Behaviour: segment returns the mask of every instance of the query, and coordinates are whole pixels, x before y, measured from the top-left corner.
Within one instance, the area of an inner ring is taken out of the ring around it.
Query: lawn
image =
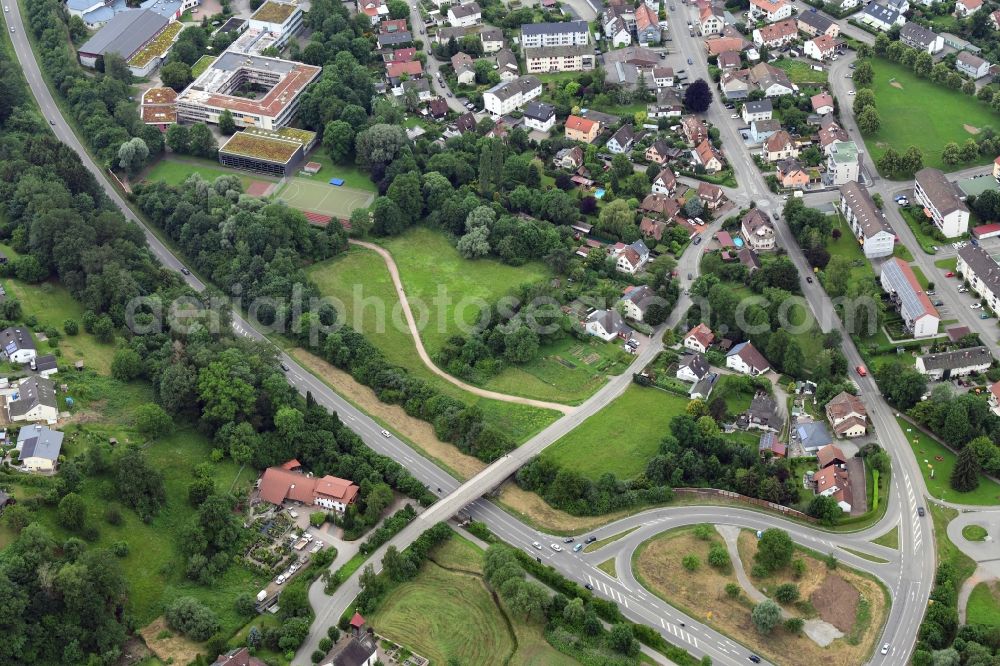
[[[322,164],[320,171],[312,175],[299,174],[303,177],[322,182],[326,182],[335,177],[345,180],[344,185],[348,187],[373,192],[377,192],[376,186],[371,180],[368,173],[353,165],[335,165],[318,147],[307,156],[306,160]]]
[[[649,460],[654,456],[673,416],[684,412],[688,399],[657,389],[631,385],[624,393],[547,449],[542,455],[554,460],[561,466],[578,472],[595,480],[608,471],[621,479],[632,478],[644,470]]]
[[[892,529],[881,536],[871,541],[873,543],[894,549],[899,549],[899,533],[898,526],[894,526]]]
[[[753,397],[753,391],[740,391],[738,385],[740,377],[735,375],[722,375],[719,379],[717,385],[714,390],[714,397],[722,397],[725,402],[728,414],[731,416],[735,416],[744,412],[749,408]]]
[[[948,258],[939,260],[933,262],[935,266],[941,269],[945,272],[954,272],[957,267],[957,257]]]
[[[228,175],[238,175],[245,189],[253,179],[270,180],[268,177],[256,175],[252,179],[247,174],[224,169],[216,162],[185,157],[183,161],[165,157],[156,162],[144,172],[143,179],[149,181],[162,181],[170,185],[181,185],[192,173],[197,173],[210,182],[221,176]]]
[[[237,629],[246,621],[235,612],[234,603],[237,596],[258,591],[267,580],[234,563],[212,588],[196,585],[184,576],[185,558],[179,547],[183,532],[196,513],[188,500],[188,488],[196,465],[209,461],[213,444],[193,426],[180,423],[174,433],[145,447],[151,465],[165,476],[166,505],[149,524],[141,521],[133,511],[122,507],[122,523],[115,527],[105,520],[104,513],[108,503],[104,493],[112,481],[110,474],[85,478],[78,491],[87,505],[87,522],[98,527],[101,535],[92,546],[106,548],[119,541],[126,541],[130,547],[128,555],[121,560],[129,586],[129,609],[140,628],[160,615],[166,602],[183,595],[194,596],[215,610],[222,622],[225,636]],[[131,428],[130,420],[136,406],[154,399],[148,384],[134,383],[126,385],[111,379],[84,374],[70,381],[71,394],[79,397],[78,405],[95,419],[82,426],[69,426],[63,453],[69,458],[81,453],[94,441],[114,436],[121,442],[142,441]],[[211,465],[213,477],[219,490],[229,491],[237,480],[246,486],[254,481],[254,472],[244,470],[228,459]],[[73,535],[57,524],[55,508],[42,505],[35,517],[61,541]]]
[[[928,280],[919,266],[912,266],[911,268],[918,282],[924,290],[928,289],[929,280]]]
[[[481,569],[483,552],[457,535],[452,538],[458,544],[447,544],[431,556],[416,578],[393,589],[374,614],[368,616],[369,625],[378,633],[429,659],[433,664],[458,663],[469,666],[501,663],[567,666],[577,663],[546,643],[540,623],[527,625],[512,618],[490,592],[478,574],[468,572]]]
[[[995,582],[984,582],[976,585],[971,593],[966,608],[967,618],[967,624],[983,624],[996,626],[1000,624],[1000,590]]]
[[[966,128],[1000,127],[1000,117],[985,104],[974,98],[917,77],[910,69],[881,58],[872,58],[875,76],[873,88],[882,126],[877,133],[865,139],[869,154],[876,163],[890,145],[901,153],[913,144],[922,151],[924,166],[955,170],[954,166],[945,166],[941,159],[942,148],[949,142],[961,143],[974,136]],[[973,164],[985,164],[991,160],[988,156],[978,158]]]
[[[870,263],[866,260],[863,250],[853,235],[852,231],[839,213],[835,218],[834,228],[839,230],[841,234],[839,238],[830,237],[826,244],[826,248],[831,256],[840,256],[852,262],[849,283],[854,284],[870,280],[875,277]]]
[[[792,83],[801,85],[810,83],[821,84],[825,84],[828,80],[828,73],[825,71],[817,71],[812,69],[810,63],[802,60],[796,60],[785,58],[772,63],[776,67],[785,71],[788,75]]]
[[[958,515],[958,511],[949,507],[945,507],[933,502],[928,502],[928,509],[933,522],[935,543],[937,554],[937,560],[939,564],[948,563],[953,567],[956,573],[956,590],[960,589],[962,584],[975,570],[977,566],[975,561],[970,557],[962,552],[949,538],[947,534],[947,524]]]
[[[1000,503],[1000,485],[984,476],[980,477],[979,488],[966,493],[959,493],[951,488],[949,481],[957,456],[944,446],[935,441],[901,418],[896,419],[908,439],[922,473],[929,492],[935,498],[958,504],[993,505]]]
[[[980,525],[971,524],[964,527],[962,531],[962,535],[966,540],[980,542],[985,541],[988,535],[988,531]]]
[[[407,328],[387,321],[394,308],[398,310],[398,299],[387,269],[381,258],[374,251],[352,247],[347,253],[309,268],[309,275],[324,295],[339,299],[344,305],[338,308],[347,324],[364,333],[383,353],[390,362],[406,369],[442,393],[479,407],[488,421],[502,430],[519,442],[523,442],[554,420],[557,413],[528,406],[482,398],[466,392],[440,378],[429,370],[416,355],[414,342]],[[353,296],[356,289],[360,293],[357,301]],[[357,302],[361,308],[352,307]],[[403,321],[400,313],[397,321]]]
[[[931,255],[935,254],[938,241],[926,232],[923,227],[926,222],[926,220],[918,207],[902,207],[898,210],[908,226],[924,252]]]
[[[381,244],[391,252],[396,263],[415,317],[420,320],[422,311],[427,323],[421,328],[421,336],[428,351],[432,355],[440,350],[447,338],[473,326],[478,320],[484,305],[512,292],[518,285],[535,283],[551,276],[546,267],[538,261],[515,267],[491,259],[466,260],[462,257],[444,234],[419,226],[399,236],[383,240]]]

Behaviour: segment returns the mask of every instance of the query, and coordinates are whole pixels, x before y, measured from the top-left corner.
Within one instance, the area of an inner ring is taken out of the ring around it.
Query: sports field
[[[975,98],[916,77],[909,69],[884,59],[873,58],[874,80],[872,86],[881,123],[879,133],[864,139],[872,159],[876,162],[890,145],[902,154],[911,144],[923,151],[923,165],[951,170],[955,168],[943,165],[941,153],[945,145],[950,142],[961,144],[988,126],[1000,130],[1000,116]],[[989,162],[993,157],[983,156],[972,164]]]
[[[295,177],[282,189],[278,193],[278,197],[286,202],[291,208],[327,215],[341,219],[347,219],[355,209],[368,207],[375,197],[372,193],[345,186],[336,186],[329,184],[328,180],[321,181],[299,177]]]

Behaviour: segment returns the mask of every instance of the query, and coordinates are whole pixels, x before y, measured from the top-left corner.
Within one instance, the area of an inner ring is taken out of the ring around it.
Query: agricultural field
[[[330,260],[318,263],[309,269],[309,275],[324,295],[339,299],[344,306],[338,308],[346,324],[362,332],[380,348],[390,362],[405,368],[415,376],[428,382],[436,389],[482,409],[487,420],[511,435],[516,441],[523,442],[553,420],[557,413],[532,407],[482,398],[472,395],[445,381],[430,371],[416,355],[414,342],[398,308],[398,299],[386,266],[381,257],[371,250],[353,247],[348,252]],[[365,298],[364,307],[353,307],[354,302],[361,303]],[[355,301],[354,294],[359,289],[359,300]]]
[[[542,455],[556,461],[559,465],[595,480],[605,473],[611,473],[622,479],[632,478],[644,470],[650,458],[654,456],[673,416],[683,413],[688,402],[687,398],[658,389],[638,386],[633,384],[621,395],[548,448]]]
[[[492,596],[481,577],[483,550],[457,535],[431,555],[416,578],[395,588],[382,603],[378,611],[366,618],[375,631],[438,664],[445,664],[451,660],[470,666],[503,663],[544,666],[567,666],[578,663],[546,644],[541,624],[526,625],[513,619],[501,603]],[[455,627],[462,627],[462,632],[456,632]]]
[[[924,166],[955,170],[943,164],[940,153],[948,142],[962,143],[987,127],[1000,128],[1000,116],[987,105],[972,97],[919,78],[909,69],[884,59],[874,58],[872,62],[875,76],[872,87],[881,120],[881,127],[877,134],[864,138],[870,155],[876,163],[890,145],[901,153],[912,144],[922,150]],[[989,163],[991,157],[983,156],[968,165]]]
[[[904,420],[899,417],[898,424],[909,442],[928,489],[932,497],[958,504],[985,505],[995,505],[1000,503],[1000,484],[981,474],[979,488],[966,493],[960,493],[952,489],[949,482],[956,460],[956,454],[943,445],[935,441]]]

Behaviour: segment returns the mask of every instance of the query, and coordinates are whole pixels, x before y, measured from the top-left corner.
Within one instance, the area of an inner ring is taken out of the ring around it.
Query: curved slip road
[[[577,408],[563,404],[510,395],[480,388],[469,384],[449,374],[437,366],[430,357],[425,348],[401,280],[398,268],[390,252],[377,244],[350,238],[349,244],[375,251],[383,259],[391,277],[419,357],[426,367],[436,375],[465,391],[481,397],[558,411],[565,415],[573,412]]]

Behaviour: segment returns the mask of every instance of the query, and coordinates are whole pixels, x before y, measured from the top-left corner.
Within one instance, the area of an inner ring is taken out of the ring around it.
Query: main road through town
[[[749,510],[720,507],[651,510],[601,528],[596,534],[607,535],[642,524],[641,534],[652,533],[675,525],[703,522],[739,525],[755,529],[781,526],[798,542],[825,552],[840,543],[891,561],[882,566],[842,551],[838,555],[844,562],[877,575],[888,585],[894,600],[884,639],[893,643],[892,652],[879,663],[906,664],[928,594],[934,565],[930,529],[914,516],[923,488],[913,457],[871,379],[857,378],[883,443],[893,454],[894,486],[887,515],[877,528],[851,535],[830,534]],[[548,545],[552,540],[479,497],[512,475],[523,464],[619,396],[631,382],[631,371],[645,366],[660,350],[664,328],[675,325],[690,303],[683,295],[667,323],[643,346],[629,371],[615,378],[579,407],[556,421],[526,443],[462,484],[395,437],[382,437],[382,427],[285,355],[279,354],[288,368],[288,381],[302,393],[311,392],[317,402],[334,411],[372,448],[396,460],[432,489],[440,488],[441,498],[370,558],[377,568],[388,544],[403,548],[433,523],[447,519],[466,506],[504,540],[520,547],[537,540]],[[709,655],[716,664],[746,664],[747,649],[637,588],[609,578],[594,567],[594,556],[560,553],[544,548],[545,560],[571,579],[594,583],[595,591],[615,600],[629,619],[651,625],[671,641],[699,656]],[[60,140],[72,147],[126,217],[141,227],[153,254],[168,268],[179,272],[184,265],[134,212],[82,145],[47,88],[26,33],[17,1],[4,16],[14,30],[11,36],[17,58],[40,109]],[[356,573],[330,597],[311,589],[317,617],[309,637],[293,662],[304,665],[322,637],[360,590]],[[741,157],[739,137],[715,106],[708,118],[722,129],[745,199],[767,208],[775,204],[751,160]],[[810,305],[827,327],[837,326],[829,301],[817,286],[806,290]],[[681,31],[675,31],[682,53],[693,59],[696,74],[709,80],[701,49]],[[901,548],[898,555],[866,542],[898,522]],[[239,314],[232,314],[235,332],[259,341],[265,338]],[[786,231],[779,229],[779,238],[803,273],[808,272],[804,260]],[[680,260],[679,273],[697,272],[698,246],[691,246]],[[845,351],[851,364],[860,364],[860,357],[845,335]],[[183,277],[195,291],[204,291],[205,284],[192,274]]]

